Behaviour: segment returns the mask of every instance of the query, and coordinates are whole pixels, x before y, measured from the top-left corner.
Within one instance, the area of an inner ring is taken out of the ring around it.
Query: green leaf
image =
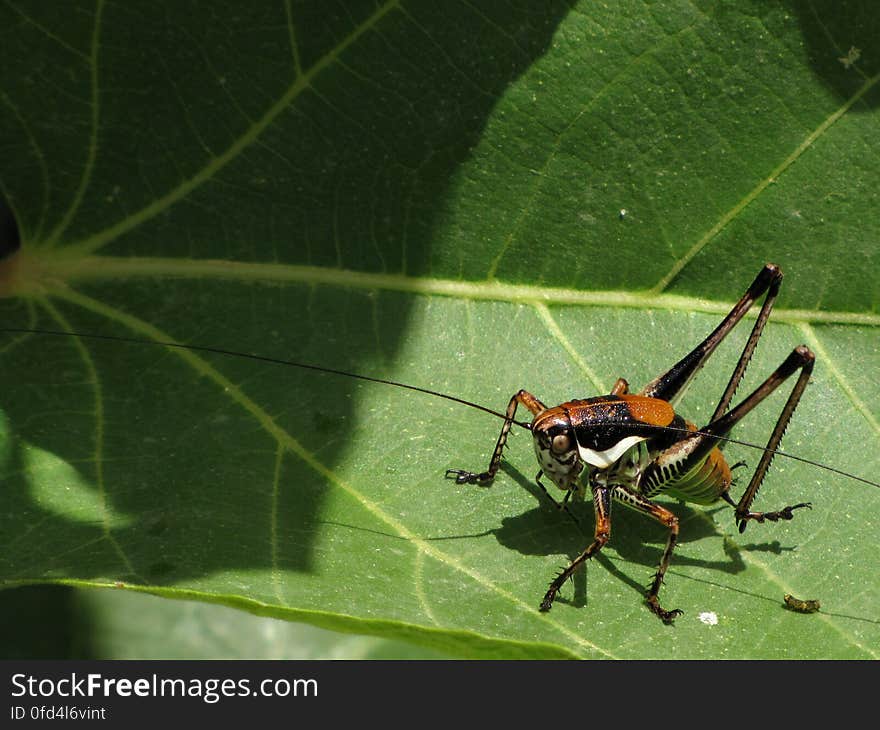
[[[367,636],[356,636],[327,631],[304,624],[251,615],[228,607],[197,601],[174,601],[125,590],[73,589],[67,586],[44,585],[25,587],[6,592],[0,606],[0,618],[5,626],[14,626],[16,631],[5,637],[0,650],[3,659],[219,659],[234,657],[257,659],[310,659],[323,658],[346,659],[379,658],[383,659],[446,658],[436,653],[407,643]]]
[[[523,386],[549,404],[604,392],[622,375],[638,390],[705,336],[768,260],[786,271],[782,295],[740,392],[746,393],[803,341],[817,352],[817,371],[782,444],[787,451],[874,479],[879,467],[880,268],[877,139],[880,22],[870,3],[591,3],[397,2],[319,3],[293,1],[286,4],[5,4],[0,11],[5,64],[0,72],[0,182],[21,233],[22,247],[0,270],[0,317],[6,327],[36,327],[205,345],[349,370],[442,391],[500,410]],[[877,657],[879,489],[777,456],[755,508],[813,502],[791,522],[736,531],[730,508],[677,505],[682,537],[660,598],[687,613],[668,628],[643,606],[643,589],[663,552],[664,530],[617,507],[611,543],[545,615],[536,608],[556,568],[578,554],[593,536],[589,505],[574,504],[581,527],[548,506],[531,480],[536,468],[527,434],[514,433],[506,466],[491,489],[457,486],[442,477],[446,468],[484,469],[501,423],[478,411],[410,391],[224,355],[106,341],[5,333],[0,341],[1,582],[8,587],[34,583],[111,586],[220,604],[331,629],[400,639],[456,655],[490,657]],[[748,333],[748,324],[720,348],[679,407],[693,421],[709,418]],[[785,397],[779,392],[734,432],[737,438],[765,442]],[[781,607],[784,592],[823,601],[820,614],[800,616]],[[727,460],[758,463],[758,451],[731,445]]]

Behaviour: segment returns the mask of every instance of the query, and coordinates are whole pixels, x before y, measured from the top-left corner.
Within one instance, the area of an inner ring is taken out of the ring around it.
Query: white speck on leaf
[[[706,612],[701,612],[698,617],[701,622],[707,625],[713,626],[718,624],[718,618],[715,612],[708,611]]]

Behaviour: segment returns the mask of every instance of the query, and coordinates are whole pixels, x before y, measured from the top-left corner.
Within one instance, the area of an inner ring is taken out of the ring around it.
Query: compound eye
[[[551,447],[553,452],[557,454],[561,454],[570,450],[571,444],[571,440],[568,434],[559,434],[553,437]]]

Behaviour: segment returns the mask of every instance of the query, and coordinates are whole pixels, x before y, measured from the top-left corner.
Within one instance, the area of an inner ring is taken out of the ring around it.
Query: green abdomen
[[[700,504],[712,504],[724,493],[728,491],[732,480],[731,471],[719,449],[714,448],[702,462],[680,475],[674,476],[659,485],[655,492],[665,493],[688,502]]]

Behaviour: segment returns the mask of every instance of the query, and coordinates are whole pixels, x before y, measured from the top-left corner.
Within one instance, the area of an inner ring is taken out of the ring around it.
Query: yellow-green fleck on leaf
[[[879,16],[869,2],[426,2],[419,0],[255,4],[23,3],[0,5],[0,187],[22,242],[0,265],[0,327],[31,327],[196,344],[312,363],[439,390],[501,410],[520,387],[553,404],[608,391],[621,375],[637,390],[704,338],[768,260],[786,272],[781,295],[739,394],[746,394],[802,342],[817,352],[817,369],[782,443],[787,451],[874,479],[880,471],[880,301]],[[663,528],[617,506],[611,542],[563,591],[551,613],[536,610],[551,577],[593,539],[590,504],[573,504],[580,526],[548,505],[532,481],[537,468],[528,434],[513,433],[506,464],[490,490],[444,480],[446,468],[484,469],[501,423],[485,413],[402,389],[204,352],[0,332],[0,586],[46,583],[125,589],[213,603],[335,630],[398,639],[458,656],[625,658],[877,658],[880,651],[879,489],[777,456],[754,508],[813,502],[791,522],[735,528],[730,507],[669,504],[681,519],[681,537],[661,597],[686,614],[665,627],[643,606],[643,592],[664,548]],[[748,334],[749,321],[716,352],[679,407],[695,423],[710,417]],[[784,400],[780,391],[736,429],[735,437],[764,443]],[[820,599],[821,612],[805,616],[783,609],[784,593]],[[761,452],[731,444],[727,460],[756,466]]]

